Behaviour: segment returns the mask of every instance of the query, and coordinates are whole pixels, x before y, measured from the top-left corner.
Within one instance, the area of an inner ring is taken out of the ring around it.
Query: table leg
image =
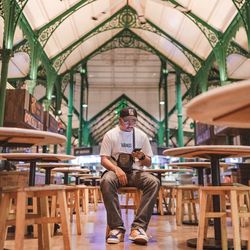
[[[204,168],[197,168],[198,180],[198,185],[204,186],[204,174],[203,176],[204,172]]]
[[[80,180],[79,176],[76,176],[75,179],[75,184],[78,185],[80,184]]]
[[[220,173],[219,158],[216,156],[212,156],[211,159],[211,170],[212,182],[212,186],[219,186],[221,185],[220,178]],[[214,224],[215,240],[221,240],[221,227],[220,218],[215,218],[214,220]],[[220,210],[220,200],[218,195],[214,195],[216,196],[213,196],[213,208],[214,212],[219,212]]]
[[[35,177],[36,167],[36,163],[35,161],[31,161],[30,164],[29,179],[29,186],[35,186]]]
[[[45,184],[47,185],[51,184],[51,168],[46,168],[45,173]]]
[[[70,184],[68,182],[68,173],[64,173],[64,184],[66,185]]]

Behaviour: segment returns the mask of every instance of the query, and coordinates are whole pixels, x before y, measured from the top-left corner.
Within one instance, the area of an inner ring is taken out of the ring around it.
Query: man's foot
[[[137,228],[135,229],[131,229],[131,234],[130,232],[129,239],[131,240],[135,243],[137,244],[141,244],[143,245],[147,244],[148,240],[149,240],[147,235],[145,231],[141,228]]]
[[[119,229],[114,229],[110,231],[106,240],[107,243],[110,244],[116,244],[120,242],[123,242],[124,240],[124,234],[123,230]]]

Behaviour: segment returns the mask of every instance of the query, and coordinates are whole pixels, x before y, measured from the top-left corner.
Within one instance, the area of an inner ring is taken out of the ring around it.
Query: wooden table
[[[193,168],[197,170],[198,178],[198,184],[200,185],[204,185],[204,177],[203,179],[204,170],[205,168],[209,168],[211,167],[211,163],[209,162],[180,162],[176,163],[170,163],[167,165],[174,167],[179,167],[184,168],[182,167],[189,168]],[[220,167],[227,167],[231,164],[221,163],[220,162]]]
[[[66,137],[62,135],[55,133],[44,131],[39,131],[31,129],[27,129],[8,127],[0,127],[0,146],[5,147],[11,146],[28,147],[35,145],[40,145],[57,144],[61,144],[66,142]]]
[[[246,146],[235,146],[217,145],[215,146],[209,145],[205,146],[197,146],[176,148],[168,149],[163,152],[164,155],[177,157],[192,158],[203,158],[210,159],[211,163],[211,177],[213,186],[221,186],[220,177],[220,166],[219,159],[223,158],[234,157],[245,157],[250,155],[250,147]],[[204,244],[204,249],[220,249],[221,246],[218,244],[221,239],[221,227],[219,218],[214,218],[214,226],[215,238],[208,238]],[[220,202],[218,196],[213,196],[213,209],[216,213],[220,211]],[[197,239],[191,239],[186,243],[191,247],[196,247]],[[229,240],[229,246],[232,247],[232,242]]]
[[[143,170],[143,171],[148,172],[154,174],[156,174],[156,176],[159,180],[160,181],[160,185],[162,185],[162,174],[167,173],[173,173],[188,172],[192,172],[192,170],[188,169],[157,169],[148,168]],[[163,202],[165,205],[166,211],[163,213],[166,215],[171,215],[172,213],[168,204],[167,203],[165,198],[163,198]],[[158,215],[161,214],[157,211],[158,212],[152,214],[156,215]],[[158,201],[156,204],[158,209]]]
[[[74,173],[70,174],[76,178],[76,185],[80,184],[79,183],[79,180],[82,179],[85,181],[86,180],[91,180],[92,184],[91,182],[92,186],[96,186],[97,185],[97,181],[101,179],[101,176],[99,176],[91,174],[90,174]]]
[[[68,181],[68,177],[69,173],[89,173],[90,170],[89,169],[79,168],[75,168],[71,167],[65,168],[57,167],[59,168],[55,168],[51,171],[56,172],[60,172],[64,174],[64,183],[65,185],[69,184]],[[78,184],[79,178],[75,178],[78,180],[76,180],[76,184]]]
[[[51,184],[51,170],[55,168],[67,168],[65,169],[76,167],[80,165],[78,164],[67,163],[61,162],[49,162],[45,163],[37,163],[36,166],[40,168],[45,169],[45,184]],[[17,167],[30,167],[30,164],[24,163],[26,164],[17,164]]]
[[[146,172],[154,173],[156,174],[158,179],[159,179],[160,183],[161,185],[162,183],[162,174],[165,173],[173,173],[188,172],[193,172],[192,170],[188,169],[153,169],[150,168],[142,170]]]
[[[194,98],[186,105],[186,109],[187,115],[195,120],[205,123],[216,125],[241,128],[250,128],[250,99],[248,94],[250,93],[250,80],[247,80],[231,84],[208,91]]]
[[[30,166],[29,179],[29,186],[34,186],[35,184],[35,176],[36,166],[37,162],[55,162],[75,159],[75,157],[70,155],[58,154],[54,154],[36,153],[0,153],[0,160],[17,161],[29,162],[30,163],[29,168]]]

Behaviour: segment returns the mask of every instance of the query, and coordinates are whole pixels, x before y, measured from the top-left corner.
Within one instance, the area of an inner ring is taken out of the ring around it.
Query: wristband
[[[140,161],[144,160],[146,156],[145,157],[145,153],[142,157],[138,158]]]

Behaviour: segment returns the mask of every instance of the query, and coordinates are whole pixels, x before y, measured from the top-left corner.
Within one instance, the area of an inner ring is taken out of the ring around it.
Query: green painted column
[[[158,139],[158,145],[164,145],[164,126],[162,121],[159,122],[159,127],[157,135]]]
[[[219,73],[220,77],[221,85],[223,85],[227,84],[227,78],[228,80],[227,73],[226,56],[226,52],[227,46],[224,41],[220,41],[221,44],[218,46],[216,46],[213,50],[215,54],[216,60],[219,67]]]
[[[59,76],[58,77],[55,84],[56,99],[55,102],[55,113],[53,113],[57,116],[60,116],[62,113],[61,109],[62,97],[62,88],[61,90],[62,82],[62,78],[63,77]]]
[[[2,63],[1,73],[0,86],[0,126],[4,126],[3,125],[5,106],[6,90],[7,84],[8,70],[10,58],[12,53],[14,36],[16,26],[18,18],[18,13],[16,13],[15,1],[2,1],[1,6],[4,13],[4,23],[3,38],[3,42],[1,51]]]
[[[72,130],[72,126],[73,108],[74,83],[73,76],[74,78],[73,72],[70,72],[70,80],[69,87],[68,104],[68,119],[66,135],[67,139],[66,148],[66,154],[70,155],[71,153],[71,144]]]
[[[0,88],[0,126],[3,126],[4,116],[5,107],[6,91],[7,82],[8,68],[9,63],[11,55],[11,51],[12,50],[3,48],[2,51],[2,67],[1,71]]]
[[[83,143],[82,144],[83,138],[83,104],[84,88],[84,75],[83,73],[79,74],[81,75],[81,79],[80,92],[80,102],[79,106],[80,104],[79,111],[80,111],[79,114],[79,122],[78,139],[78,146],[81,147]]]
[[[90,138],[89,134],[90,136],[89,130],[89,126],[87,121],[84,121],[83,124],[83,145],[86,146],[90,145],[90,141],[88,140],[90,140],[89,136]]]
[[[33,95],[34,94],[34,90],[36,86],[37,82],[37,73],[41,56],[42,52],[41,48],[38,46],[37,41],[34,41],[31,39],[28,40],[32,42],[30,43],[31,51],[31,55],[30,70],[29,74],[30,78],[30,80],[27,80],[28,84],[28,89],[29,93]]]
[[[164,110],[165,132],[165,143],[166,147],[169,147],[170,132],[169,127],[169,123],[168,106],[168,89],[167,82],[168,72],[166,62],[165,65],[163,72],[163,76],[164,90]]]
[[[180,72],[176,71],[176,100],[177,110],[178,126],[177,141],[178,147],[182,147],[184,145],[183,140],[183,130],[182,111],[182,96],[181,85]]]

